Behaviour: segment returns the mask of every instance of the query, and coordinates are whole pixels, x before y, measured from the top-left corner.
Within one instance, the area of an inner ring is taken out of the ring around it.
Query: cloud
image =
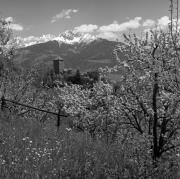
[[[98,26],[97,25],[89,24],[83,24],[83,25],[76,27],[75,27],[73,31],[76,32],[87,33],[91,33],[98,29]]]
[[[13,29],[11,30],[19,31],[23,31],[24,29],[25,28],[21,25],[16,23],[13,23],[14,20],[13,17],[8,17],[6,18],[5,19],[5,20],[8,24],[9,22],[9,28]]]
[[[143,27],[150,27],[154,26],[156,22],[155,21],[151,19],[148,19],[143,22]]]
[[[13,17],[8,17],[4,19],[6,20],[5,21],[9,23],[12,23],[13,21]]]
[[[116,40],[120,38],[118,34],[113,32],[102,32],[98,34],[97,37],[100,38],[106,39],[109,40]]]
[[[120,38],[119,32],[121,32],[125,31],[129,29],[136,29],[140,27],[141,26],[140,21],[143,19],[140,17],[136,17],[133,19],[131,19],[125,22],[119,24],[117,21],[113,21],[113,23],[108,25],[100,26],[92,24],[84,24],[80,26],[74,28],[73,32],[89,33],[93,33],[97,35],[97,37],[102,38],[104,38],[110,40],[115,40]]]
[[[55,15],[55,16],[52,17],[51,22],[52,23],[56,22],[57,20],[65,18],[66,19],[70,19],[71,18],[71,14],[74,13],[76,13],[80,10],[74,9],[63,9],[60,13]]]
[[[168,16],[164,16],[159,19],[158,20],[157,24],[159,28],[163,28],[167,27],[170,22],[170,20]]]
[[[129,29],[136,29],[140,27],[141,26],[140,22],[142,19],[142,17],[135,17],[135,18],[123,23],[119,24],[118,25],[117,21],[115,21],[111,24],[110,25],[102,26],[98,29],[101,31],[106,32],[120,32],[125,31]]]
[[[144,21],[143,26],[144,28],[145,26],[144,32],[149,32],[151,30],[163,30],[167,29],[170,22],[170,20],[168,16],[164,16],[160,17],[160,18],[156,20],[148,19]],[[173,21],[175,22],[175,18]]]
[[[12,30],[19,31],[23,31],[24,27],[22,25],[18,24],[10,24],[10,26],[9,26]]]

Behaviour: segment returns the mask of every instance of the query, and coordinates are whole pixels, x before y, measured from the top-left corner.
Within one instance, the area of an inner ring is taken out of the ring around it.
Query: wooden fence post
[[[60,118],[61,110],[60,108],[58,112],[57,125],[58,130],[60,126]]]
[[[58,115],[57,124],[57,128],[59,129],[61,122],[61,117],[60,119],[61,115],[61,112],[64,105],[62,105],[64,104],[60,102],[59,105]]]
[[[5,97],[3,95],[1,98],[1,111],[3,111],[6,104],[5,99]]]

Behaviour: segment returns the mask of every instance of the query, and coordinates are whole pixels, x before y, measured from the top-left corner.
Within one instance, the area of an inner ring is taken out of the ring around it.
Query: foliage
[[[13,57],[15,48],[14,49],[15,42],[12,35],[12,30],[10,28],[10,23],[5,20],[5,19],[0,17],[0,54],[1,58],[5,58],[8,59],[12,57]]]
[[[38,65],[40,66],[36,66],[36,71],[37,69],[38,74],[35,80],[35,83],[36,87],[40,87],[40,85],[41,83],[43,87],[46,87],[53,88],[57,86],[56,83],[58,80],[59,86],[61,82],[61,87],[65,86],[64,85],[64,83],[72,84],[81,85],[85,88],[92,88],[94,83],[96,83],[99,79],[100,74],[99,73],[98,71],[89,71],[85,73],[81,73],[80,70],[76,70],[76,72],[74,72],[70,70],[65,70],[59,74],[55,74],[53,69],[43,67],[45,66],[43,65],[44,66]]]
[[[152,146],[153,150],[152,154],[154,159],[161,157],[163,153],[168,151],[179,145],[177,138],[179,131],[179,124],[178,120],[179,112],[179,72],[180,66],[179,55],[177,49],[178,45],[171,37],[168,33],[163,32],[151,31],[151,37],[149,38],[147,32],[146,38],[142,40],[137,38],[134,34],[134,38],[125,36],[126,44],[118,47],[118,50],[126,54],[127,58],[119,60],[119,68],[123,71],[120,91],[119,92],[121,103],[122,116],[138,131],[143,134],[144,133],[152,137]],[[176,46],[173,45],[176,43]]]
[[[87,88],[85,89],[81,86],[77,85],[73,85],[71,86],[67,85],[63,88],[57,88],[56,90],[57,96],[55,96],[55,100],[62,101],[64,105],[63,109],[69,114],[73,116],[77,118],[73,121],[79,126],[80,124],[82,129],[89,131],[94,137],[95,133],[101,136],[104,135],[108,136],[111,135],[111,137],[116,134],[117,127],[119,122],[119,118],[118,99],[113,94],[113,90],[112,86],[101,81],[98,82],[93,85],[93,88]]]
[[[82,130],[86,130],[94,137],[104,141],[108,144],[116,141],[119,136],[124,136],[127,130],[131,132],[127,133],[134,138],[133,148],[135,148],[140,151],[141,147],[145,147],[146,155],[144,152],[144,157],[152,157],[152,166],[157,167],[161,161],[169,165],[172,158],[179,155],[179,90],[179,75],[180,77],[179,70],[180,68],[179,63],[178,44],[179,40],[177,34],[173,34],[173,39],[170,34],[162,31],[152,31],[148,33],[144,39],[137,38],[136,35],[128,36],[125,35],[125,43],[117,47],[116,52],[120,51],[122,53],[126,54],[126,58],[122,59],[119,59],[119,65],[112,68],[103,69],[108,72],[120,70],[121,74],[121,79],[119,85],[118,90],[114,91],[111,84],[100,81],[95,84],[92,89],[84,89],[80,86],[76,85],[68,86],[68,85],[63,88],[57,88],[57,95],[56,99],[63,101],[65,111],[75,117],[74,121],[84,129]],[[132,138],[125,139],[129,142]],[[141,145],[136,148],[135,145]],[[158,172],[162,169],[159,167]]]

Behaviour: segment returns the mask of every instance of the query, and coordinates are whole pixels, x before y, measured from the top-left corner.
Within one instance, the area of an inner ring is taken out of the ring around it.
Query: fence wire
[[[68,117],[68,115],[61,114],[61,109],[58,110],[58,113],[52,112],[53,111],[49,111],[42,109],[41,109],[25,104],[20,103],[12,100],[6,99],[3,95],[1,98],[1,109],[3,112],[4,108],[8,108],[7,105],[6,101],[7,102],[9,102],[14,104],[17,105],[21,106],[34,110],[46,113],[53,115],[56,115],[57,117],[57,126],[59,129],[60,123],[60,117]]]

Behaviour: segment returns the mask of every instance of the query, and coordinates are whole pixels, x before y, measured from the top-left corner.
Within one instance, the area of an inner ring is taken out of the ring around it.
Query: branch
[[[158,156],[159,156],[158,151],[157,130],[158,121],[157,106],[157,96],[159,87],[158,84],[158,73],[155,73],[154,78],[153,96],[152,99],[152,107],[154,114],[153,119],[154,117],[153,130],[153,157],[155,161]]]
[[[173,145],[171,146],[166,148],[160,151],[161,156],[162,154],[177,147],[180,147],[180,145]]]
[[[133,123],[131,118],[128,113],[124,111],[126,116],[129,120],[130,121],[129,125],[131,125],[142,134],[143,132],[141,128],[137,126]]]
[[[155,53],[158,47],[158,45],[156,43],[155,46],[153,49],[152,53],[151,54],[153,58],[154,60],[155,58]]]
[[[133,118],[134,117],[137,127],[141,134],[143,134],[143,131],[137,118],[135,114],[132,114]]]
[[[138,94],[137,96],[131,88],[129,88],[129,89],[133,96],[135,96],[136,99],[139,105],[144,113],[144,115],[146,115],[150,117],[152,116],[148,113],[146,108],[142,101],[139,99]]]

